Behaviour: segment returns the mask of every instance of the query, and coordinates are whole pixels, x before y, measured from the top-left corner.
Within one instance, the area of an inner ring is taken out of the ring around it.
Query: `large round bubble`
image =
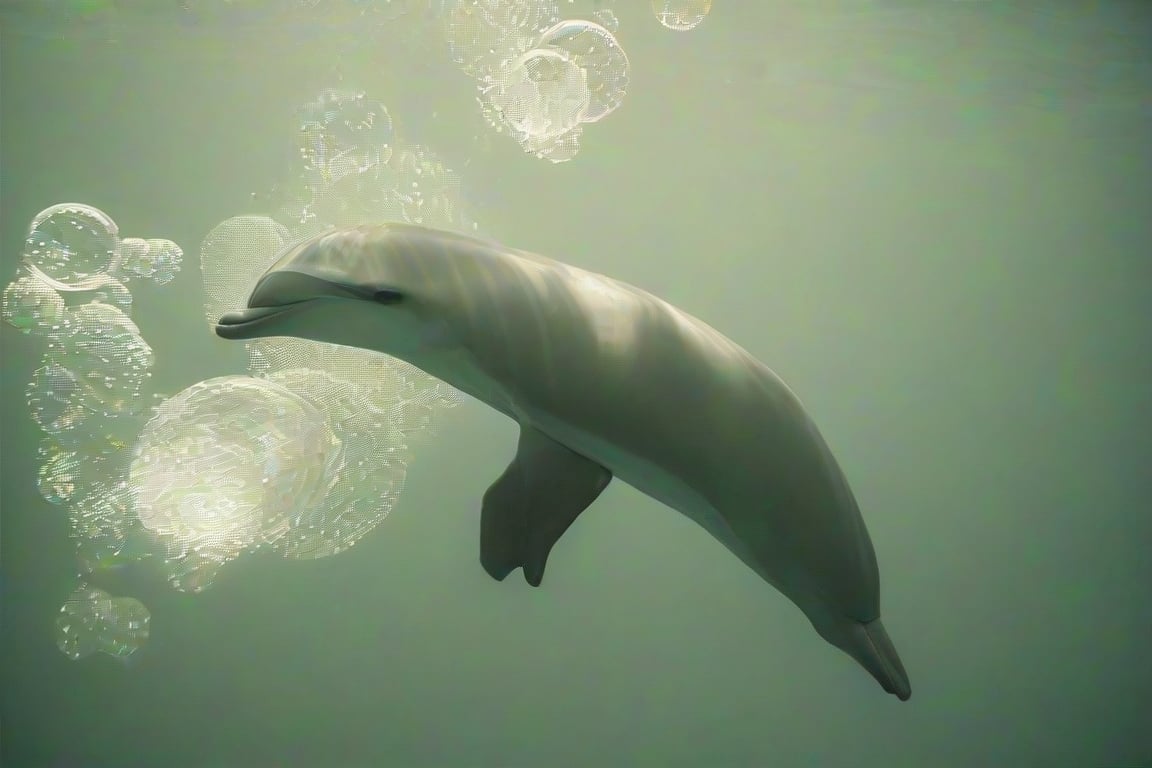
[[[114,268],[119,252],[118,226],[105,212],[85,204],[66,203],[52,206],[40,212],[31,223],[24,250],[24,258],[51,277],[66,283],[105,273]]]
[[[630,71],[628,58],[612,33],[604,27],[591,21],[577,20],[565,20],[545,31],[538,42],[538,48],[561,51],[569,61],[585,71],[587,87],[590,93],[588,107],[581,116],[582,122],[597,122],[615,110],[621,103],[628,87]]]
[[[272,382],[244,376],[225,376],[197,383],[162,404],[140,434],[134,449],[129,475],[139,519],[165,546],[169,561],[196,560],[196,579],[183,572],[172,581],[179,587],[197,590],[208,584],[215,569],[248,549],[280,540],[300,517],[316,506],[337,479],[343,463],[342,442],[331,432],[324,415],[305,399]]]
[[[536,48],[522,55],[505,71],[488,96],[493,105],[500,111],[504,121],[518,134],[538,139],[555,137],[564,134],[577,126],[588,112],[590,100],[586,71],[574,63],[567,55],[555,50]]]

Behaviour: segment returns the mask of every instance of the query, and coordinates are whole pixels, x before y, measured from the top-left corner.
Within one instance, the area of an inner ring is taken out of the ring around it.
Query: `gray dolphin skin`
[[[521,427],[516,457],[483,496],[480,531],[481,565],[497,581],[519,567],[530,585],[539,586],[552,546],[615,477],[694,520],[762,578],[798,605],[824,640],[846,652],[901,701],[911,697],[909,678],[880,618],[878,567],[873,546],[851,489],[833,455],[797,397],[770,369],[711,327],[650,294],[619,281],[495,243],[414,225],[385,223],[332,230],[287,249],[257,282],[245,309],[223,315],[214,330],[225,339],[289,336],[372,350],[403,359],[514,419]]]

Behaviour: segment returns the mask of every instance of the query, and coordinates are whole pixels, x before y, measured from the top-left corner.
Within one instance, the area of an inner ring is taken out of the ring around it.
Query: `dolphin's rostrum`
[[[804,612],[820,635],[858,661],[888,691],[903,700],[910,697],[909,679],[880,618],[878,569],[873,546],[851,490],[834,457],[797,397],[771,370],[713,328],[644,291],[610,278],[490,242],[413,225],[389,223],[331,230],[286,250],[257,282],[246,309],[221,316],[215,331],[225,339],[290,336],[374,350],[401,358],[516,420],[521,427],[517,455],[484,496],[481,519],[481,564],[497,580],[520,566],[528,583],[539,586],[551,547],[615,476],[695,521]]]

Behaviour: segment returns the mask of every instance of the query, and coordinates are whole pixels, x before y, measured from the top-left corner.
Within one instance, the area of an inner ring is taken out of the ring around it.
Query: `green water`
[[[435,148],[458,173],[486,235],[634,283],[703,318],[772,366],[805,401],[855,488],[881,564],[884,618],[912,679],[914,698],[901,704],[815,633],[799,611],[690,522],[615,482],[554,549],[543,587],[489,580],[478,564],[479,498],[515,452],[516,425],[473,401],[452,410],[413,458],[400,506],[348,553],[308,563],[250,556],[228,566],[211,589],[193,597],[146,578],[129,585],[152,613],[152,638],[129,667],[103,655],[72,662],[55,647],[55,616],[76,581],[66,518],[36,491],[38,433],[23,394],[43,348],[8,325],[0,329],[0,460],[3,588],[0,618],[0,766],[23,767],[752,768],[835,767],[1078,768],[1147,765],[1152,758],[1152,556],[1152,261],[1152,34],[1152,10],[1138,2],[1044,4],[716,1],[708,19],[691,33],[663,30],[641,0],[618,0],[619,38],[633,66],[624,106],[586,131],[577,159],[559,166],[527,156],[479,118],[472,81],[455,69],[423,16],[393,20],[372,44],[342,45],[292,26],[192,34],[157,14],[112,45],[95,34],[62,40],[0,5],[0,280],[13,279],[28,220],[53,202],[84,202],[111,213],[125,234],[171,238],[186,249],[185,267],[168,287],[140,290],[133,314],[155,351],[161,391],[244,370],[243,350],[212,336],[204,324],[196,250],[205,233],[227,216],[265,212],[260,197],[292,158],[293,110],[327,87],[361,88],[385,103],[413,140]]]

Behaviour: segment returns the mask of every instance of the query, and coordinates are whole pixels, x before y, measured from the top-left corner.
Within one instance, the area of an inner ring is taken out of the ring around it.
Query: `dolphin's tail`
[[[884,690],[896,696],[902,701],[908,700],[912,694],[908,676],[896,650],[880,618],[876,618],[872,621],[864,623],[854,622],[849,634],[849,644],[840,646],[860,663],[880,684]]]

